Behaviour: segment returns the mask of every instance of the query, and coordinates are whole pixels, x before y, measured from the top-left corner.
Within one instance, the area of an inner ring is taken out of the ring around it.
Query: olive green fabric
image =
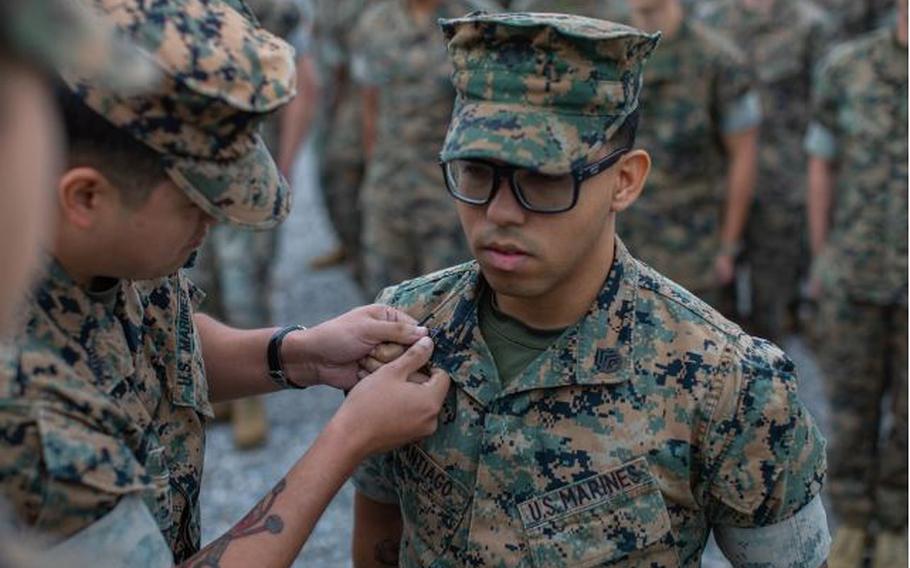
[[[481,333],[490,351],[496,366],[501,386],[506,387],[512,383],[514,379],[520,376],[523,370],[554,343],[563,333],[565,329],[551,330],[542,330],[529,327],[520,321],[500,311],[495,304],[495,298],[491,290],[487,287],[481,296],[479,308],[479,322]]]

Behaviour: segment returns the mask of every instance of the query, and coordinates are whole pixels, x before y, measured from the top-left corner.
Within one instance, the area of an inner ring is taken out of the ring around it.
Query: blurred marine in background
[[[842,524],[835,537],[832,558],[838,568],[859,568],[870,540],[874,537],[874,567],[907,567],[908,401],[907,397],[908,191],[908,107],[907,0],[899,0],[897,23],[841,45],[828,55],[819,69],[814,90],[812,121],[805,143],[809,154],[809,220],[813,258],[813,291],[818,299],[818,356],[828,389],[833,421],[830,452],[830,490],[834,511]],[[888,401],[887,422],[881,405]]]
[[[807,158],[802,142],[809,119],[813,69],[831,43],[832,24],[824,12],[807,0],[718,0],[698,2],[696,16],[740,47],[755,75],[763,113],[758,144],[758,176],[745,236],[745,255],[749,268],[750,307],[748,321],[753,334],[776,341],[793,328],[801,295],[800,287],[808,260],[808,243],[805,218],[805,182]]]
[[[734,315],[733,287],[735,268],[751,204],[756,172],[758,128],[762,119],[761,102],[754,75],[742,53],[731,42],[687,14],[681,0],[629,0],[633,25],[642,29],[663,32],[662,44],[643,73],[647,87],[642,96],[642,123],[639,130],[639,143],[651,153],[654,165],[641,198],[620,218],[618,230],[631,252],[730,317]]]

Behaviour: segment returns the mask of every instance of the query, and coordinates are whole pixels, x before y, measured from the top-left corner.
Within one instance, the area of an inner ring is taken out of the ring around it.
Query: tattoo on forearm
[[[267,496],[263,499],[232,528],[182,565],[181,568],[221,568],[220,560],[232,543],[236,540],[266,532],[273,535],[281,533],[284,528],[284,522],[280,516],[270,512],[278,496],[286,487],[286,480],[282,479],[271,491]]]
[[[375,555],[374,557],[377,562],[385,566],[398,566],[399,560],[399,542],[393,539],[386,539],[376,544],[374,551]]]

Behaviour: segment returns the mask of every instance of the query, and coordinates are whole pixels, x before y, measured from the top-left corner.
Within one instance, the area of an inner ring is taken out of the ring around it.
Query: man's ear
[[[649,155],[645,150],[635,149],[626,154],[616,165],[617,179],[618,185],[614,197],[611,209],[612,212],[620,212],[626,209],[637,200],[643,189],[650,170],[651,160]]]
[[[75,227],[82,229],[90,229],[98,223],[99,217],[116,205],[119,195],[106,176],[94,168],[86,166],[81,166],[67,170],[60,178],[57,188],[59,209],[62,217]]]

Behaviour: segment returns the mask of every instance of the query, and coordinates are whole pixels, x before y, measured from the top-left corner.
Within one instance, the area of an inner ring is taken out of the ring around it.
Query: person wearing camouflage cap
[[[832,551],[832,566],[847,568],[862,566],[871,543],[874,567],[907,567],[908,408],[907,404],[908,186],[908,103],[907,0],[898,0],[898,23],[847,42],[832,50],[817,69],[810,126],[805,142],[809,157],[808,219],[813,257],[811,290],[818,303],[816,351],[832,407],[830,494],[833,511],[840,523]]]
[[[794,364],[773,344],[747,335],[689,292],[633,257],[615,233],[615,220],[639,196],[651,166],[648,152],[634,147],[644,66],[660,36],[610,22],[569,15],[524,13],[494,15],[479,13],[443,22],[458,96],[441,157],[443,171],[476,260],[386,289],[378,301],[405,311],[431,327],[436,346],[430,365],[448,372],[453,382],[435,434],[405,448],[368,459],[356,474],[354,565],[548,567],[593,566],[698,566],[710,532],[737,566],[819,566],[825,562],[829,538],[819,492],[825,472],[824,440],[797,396]],[[364,362],[364,372],[393,357],[399,349],[387,344]]]
[[[61,108],[69,149],[65,165],[55,178],[55,236],[46,246],[49,265],[40,283],[25,301],[14,343],[0,350],[0,488],[21,523],[48,534],[55,549],[69,559],[88,553],[110,566],[169,566],[176,562],[202,566],[286,566],[293,560],[323,509],[361,458],[431,432],[449,379],[439,370],[415,384],[405,380],[426,362],[433,348],[425,329],[403,313],[381,306],[361,308],[314,328],[234,330],[194,310],[203,295],[181,270],[216,219],[247,227],[272,228],[286,216],[289,206],[287,187],[257,132],[260,121],[295,94],[291,47],[254,24],[245,5],[234,0],[178,0],[150,3],[137,0],[84,0],[84,4],[137,47],[161,78],[137,93],[112,87],[96,70],[60,61],[56,98]],[[350,389],[348,398],[313,447],[236,527],[200,551],[199,496],[204,445],[204,426],[213,402],[317,383]],[[411,345],[408,357],[358,382],[357,361],[379,343],[391,339]]]

